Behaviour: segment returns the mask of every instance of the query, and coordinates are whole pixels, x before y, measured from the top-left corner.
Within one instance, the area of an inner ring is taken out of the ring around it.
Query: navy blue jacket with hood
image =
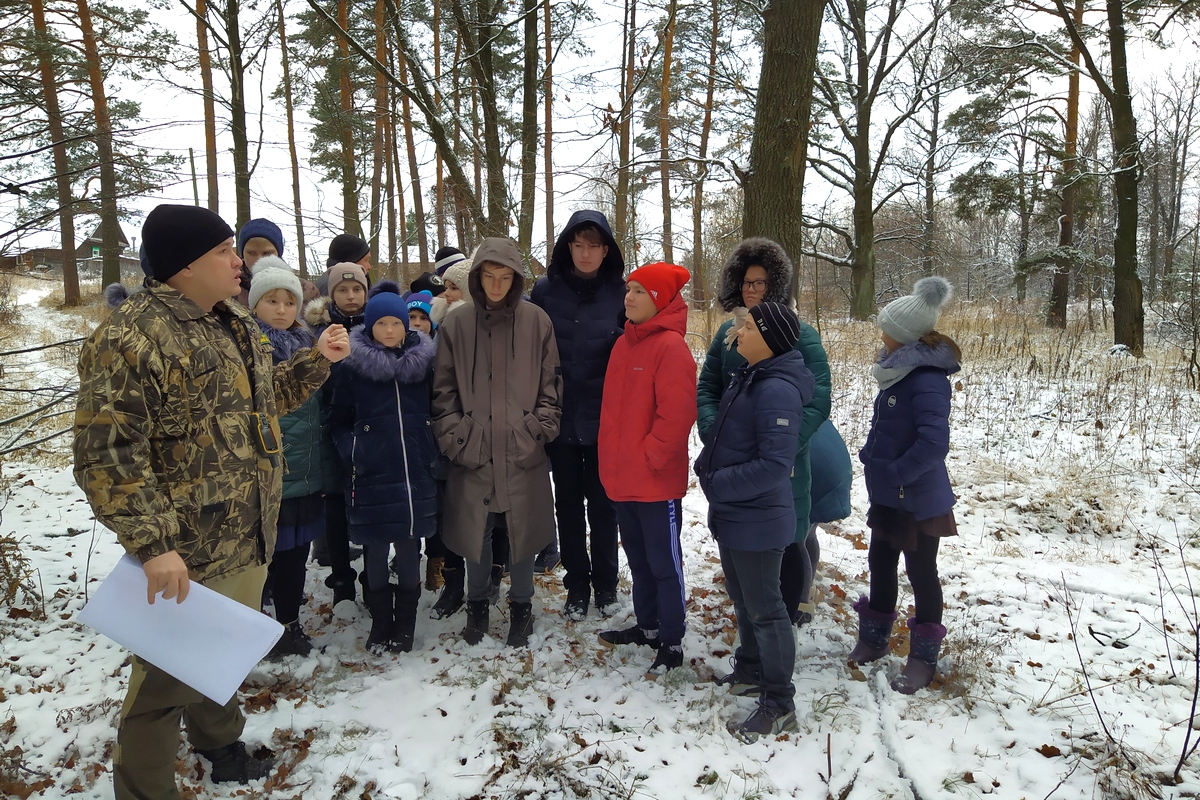
[[[919,341],[882,356],[878,366],[890,370],[911,369],[904,377],[879,392],[875,400],[871,429],[859,456],[863,464],[870,503],[910,512],[918,520],[930,519],[950,511],[955,501],[945,462],[949,447],[949,420],[951,393],[948,376],[959,371],[960,367],[950,347],[944,343],[936,350]]]
[[[560,431],[557,441],[572,445],[597,445],[604,378],[612,348],[623,332],[624,318],[624,261],[605,216],[599,211],[574,212],[555,244],[546,276],[538,280],[529,298],[547,313],[553,325],[561,364],[563,383],[563,407]],[[583,279],[575,275],[570,246],[579,225],[591,222],[598,227],[608,247],[607,253],[595,278]]]
[[[709,529],[724,546],[737,550],[760,551],[786,547],[795,540],[796,527],[791,481],[805,405],[814,397],[815,381],[799,351],[794,350],[739,368],[722,397],[709,439],[694,467],[709,503]]]
[[[329,428],[348,478],[344,493],[350,540],[358,544],[378,544],[434,535],[436,526],[437,502],[433,466],[438,457],[431,421],[432,372],[437,346],[423,333],[410,330],[401,349],[389,349],[377,343],[361,325],[351,333],[351,352],[336,375],[331,376],[332,387],[328,417]]]

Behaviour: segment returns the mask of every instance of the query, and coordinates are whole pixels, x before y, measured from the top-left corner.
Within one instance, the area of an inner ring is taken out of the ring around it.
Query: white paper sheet
[[[140,563],[133,557],[126,554],[96,591],[77,619],[216,702],[223,705],[231,698],[250,671],[271,649],[283,633],[283,626],[269,617],[192,581],[186,600],[181,604],[158,597],[152,606],[147,601],[147,579]]]

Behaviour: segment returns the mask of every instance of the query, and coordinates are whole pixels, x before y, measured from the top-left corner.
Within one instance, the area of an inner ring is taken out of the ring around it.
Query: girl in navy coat
[[[948,280],[931,276],[916,282],[913,294],[893,301],[878,314],[884,348],[873,371],[879,385],[870,432],[860,453],[870,502],[867,521],[872,533],[868,556],[870,571],[870,598],[861,598],[853,605],[859,616],[859,639],[849,659],[861,664],[877,660],[888,653],[898,591],[897,566],[902,552],[914,595],[915,617],[907,621],[911,640],[908,662],[892,685],[898,691],[909,695],[931,683],[946,630],[942,623],[942,593],[936,561],[940,538],[957,534],[952,508],[955,501],[945,463],[949,447],[950,376],[960,370],[961,352],[955,341],[935,330],[939,313],[953,293]]]
[[[276,660],[287,655],[308,655],[312,648],[311,640],[301,627],[298,619],[306,577],[306,565],[311,544],[325,529],[319,398],[316,393],[296,410],[280,419],[284,461],[286,465],[276,544],[269,570],[269,585],[276,617],[285,628],[284,633],[268,655],[268,660]],[[263,337],[271,344],[275,364],[288,360],[299,350],[312,347],[317,341],[313,331],[296,318],[304,298],[301,282],[284,261],[276,256],[264,256],[254,264],[248,298],[249,307],[259,322]]]
[[[435,345],[427,335],[408,329],[408,307],[395,288],[377,293],[367,302],[364,324],[351,334],[351,355],[345,359],[345,366],[334,378],[328,419],[335,445],[350,478],[344,494],[351,541],[363,546],[367,583],[364,593],[373,622],[366,646],[373,651],[406,652],[412,650],[420,588],[421,539],[433,535],[436,529],[437,499],[432,467],[438,455],[432,432],[430,409]],[[388,558],[394,545],[398,585],[390,584]]]
[[[740,367],[724,393],[707,443],[694,468],[709,502],[709,527],[717,541],[727,588],[734,605],[740,640],[731,674],[717,681],[739,695],[759,697],[759,708],[736,729],[739,736],[749,741],[795,728],[793,671],[795,652],[790,616],[781,592],[780,571],[784,550],[795,538],[796,520],[790,481],[805,407],[814,395],[815,381],[795,343],[801,334],[798,317],[781,303],[765,302],[754,306],[737,336],[737,349],[747,363]]]

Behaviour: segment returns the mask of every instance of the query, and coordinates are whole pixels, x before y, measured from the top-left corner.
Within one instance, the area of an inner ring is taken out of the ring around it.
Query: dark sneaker
[[[430,611],[430,619],[443,619],[456,613],[462,606],[464,602],[464,576],[462,568],[443,568],[444,585],[440,595]]]
[[[269,776],[275,762],[274,757],[257,758],[248,753],[244,742],[238,741],[230,745],[210,751],[196,751],[212,763],[210,778],[215,783],[235,782],[245,784],[252,780],[264,779]]]
[[[553,549],[553,546],[548,546],[535,557],[534,567],[535,573],[552,574],[557,566],[561,563],[559,552]]]
[[[794,711],[767,705],[760,702],[758,708],[734,731],[734,735],[748,743],[756,742],[761,736],[775,736],[785,732],[798,730]]]
[[[683,650],[681,645],[671,645],[661,644],[658,649],[655,660],[645,674],[646,679],[656,680],[671,670],[683,666]]]
[[[735,659],[732,659],[733,667],[732,672],[714,680],[718,686],[728,686],[730,694],[741,696],[756,697],[761,695],[760,676],[756,671],[749,669]]]
[[[290,655],[308,656],[312,652],[313,644],[310,638],[299,625],[298,620],[284,626],[284,631],[281,637],[265,658],[267,661],[276,662]]]
[[[647,635],[646,631],[635,625],[635,626],[621,630],[614,630],[604,631],[598,634],[598,639],[602,645],[610,647],[624,644],[643,645],[658,649],[660,645],[656,631],[653,635]]]
[[[616,591],[596,591],[596,608],[602,618],[608,618],[614,615],[619,609],[618,597]]]
[[[564,607],[563,615],[566,620],[571,621],[581,621],[587,617],[589,606],[589,599],[588,594],[568,592],[568,597]]]

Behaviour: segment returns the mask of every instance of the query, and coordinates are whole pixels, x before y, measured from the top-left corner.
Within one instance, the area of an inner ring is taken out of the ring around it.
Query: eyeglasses
[[[743,281],[741,284],[741,290],[748,290],[761,291],[765,290],[767,283],[765,280],[756,280],[754,281]]]

